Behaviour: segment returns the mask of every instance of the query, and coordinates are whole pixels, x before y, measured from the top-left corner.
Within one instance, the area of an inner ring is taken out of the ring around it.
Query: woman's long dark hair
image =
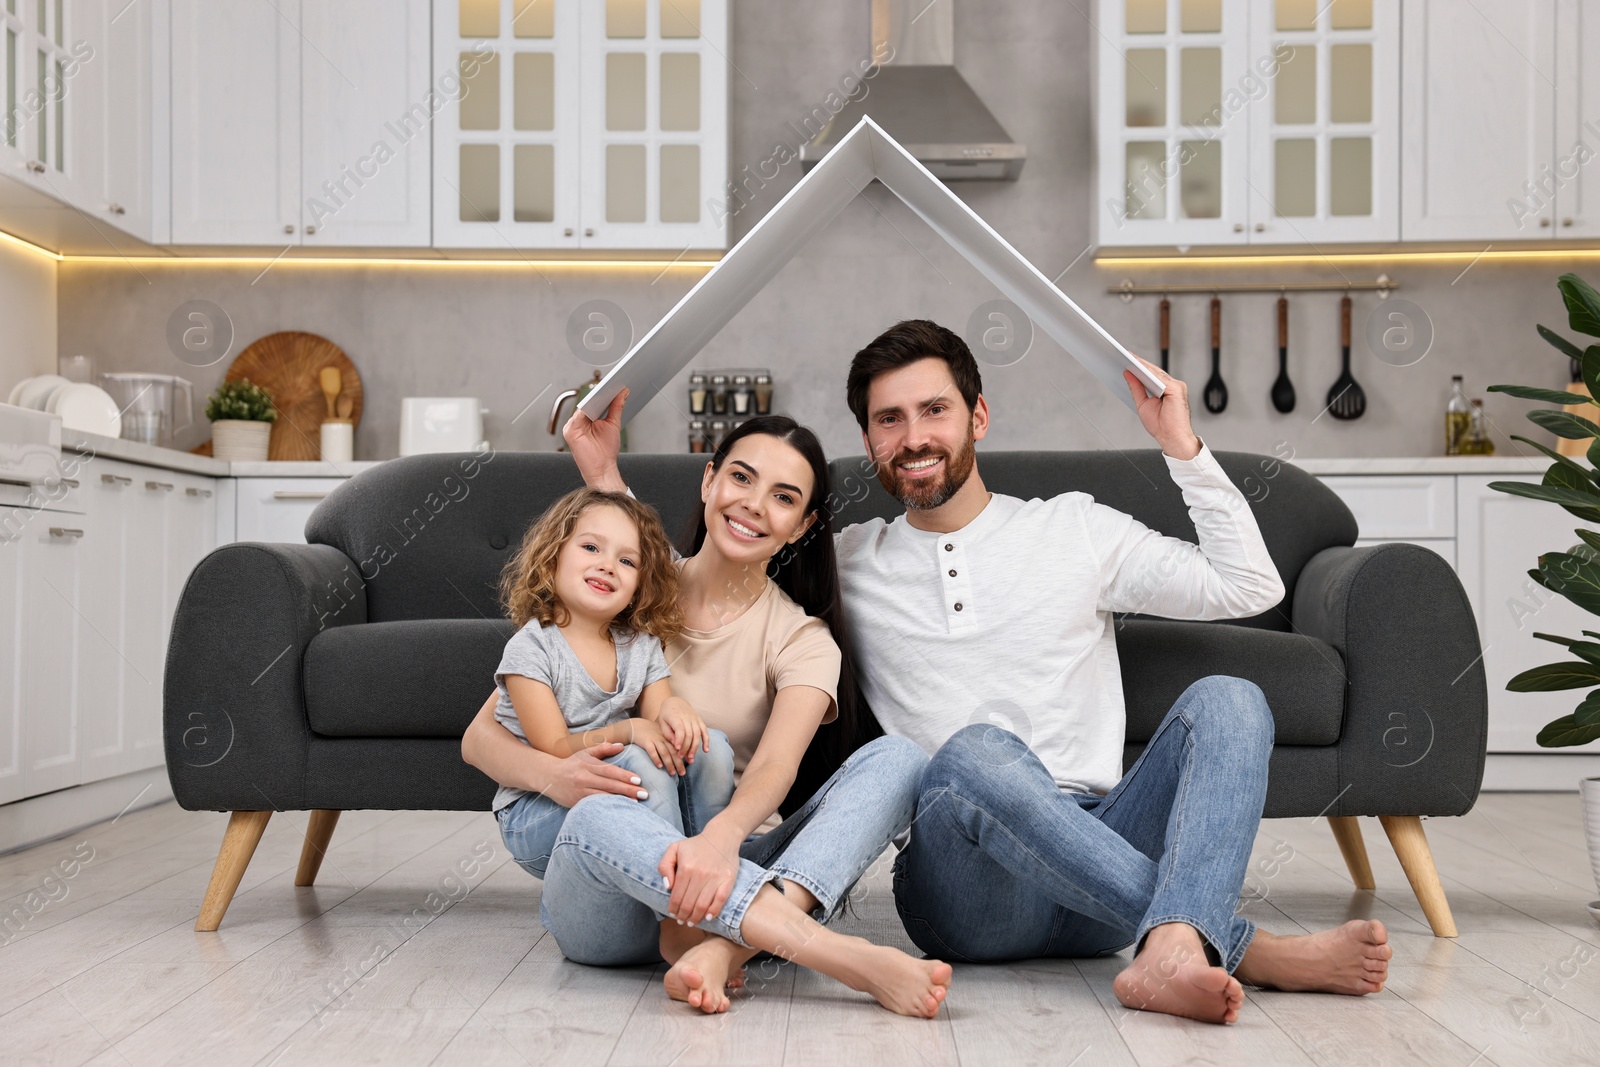
[[[769,415],[752,417],[726,435],[711,458],[712,469],[719,472],[734,444],[747,437],[761,433],[779,439],[800,453],[813,471],[813,490],[803,509],[818,516],[800,540],[781,549],[768,564],[768,577],[809,615],[825,621],[841,651],[841,666],[837,694],[838,720],[819,729],[800,764],[794,784],[778,811],[786,818],[812,797],[853,751],[884,732],[860,693],[841,596],[834,542],[833,516],[827,502],[832,499],[831,478],[824,452],[814,432],[785,415]],[[698,508],[692,525],[679,550],[687,557],[699,551],[707,534],[704,506]]]

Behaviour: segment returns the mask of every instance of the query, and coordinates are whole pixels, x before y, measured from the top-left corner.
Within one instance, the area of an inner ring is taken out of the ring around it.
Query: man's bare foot
[[[1241,984],[1223,968],[1209,964],[1203,943],[1195,928],[1182,923],[1165,923],[1151,929],[1135,959],[1114,979],[1113,990],[1119,1001],[1127,1007],[1176,1015],[1207,1022],[1230,1023],[1237,1019],[1244,999]]]
[[[1353,920],[1331,929],[1307,935],[1279,936],[1258,929],[1235,973],[1239,979],[1248,984],[1288,991],[1312,991],[1362,995],[1381,990],[1387,978],[1389,961],[1393,954],[1384,924],[1377,919]]]
[[[685,1002],[707,1014],[725,1012],[730,1004],[726,990],[743,986],[743,965],[755,952],[719,936],[707,935],[697,944],[687,949],[673,964],[664,978],[665,989],[670,999]]]
[[[883,1006],[899,1014],[927,1018],[935,1017],[948,994],[953,972],[951,965],[937,960],[920,960],[892,947],[876,945],[863,939],[850,937],[854,950],[846,966],[843,981],[851,987],[870,994]]]

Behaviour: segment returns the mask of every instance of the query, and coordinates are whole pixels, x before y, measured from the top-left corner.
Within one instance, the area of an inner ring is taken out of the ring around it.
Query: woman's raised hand
[[[616,465],[621,448],[622,415],[629,390],[625,388],[611,401],[604,419],[596,421],[581,410],[576,410],[563,427],[563,436],[587,485],[620,492],[626,488]]]

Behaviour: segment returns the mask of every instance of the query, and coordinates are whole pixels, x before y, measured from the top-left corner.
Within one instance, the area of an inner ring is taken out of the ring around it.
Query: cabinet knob
[[[574,229],[570,227],[564,228],[564,236],[569,237],[574,236]]]
[[[1266,224],[1259,222],[1254,225],[1254,230],[1259,233],[1264,232]]]
[[[1233,226],[1233,232],[1238,233],[1243,232],[1245,228],[1243,223],[1235,223]]]
[[[588,237],[592,237],[596,234],[593,228],[585,228],[584,236]]]
[[[75,528],[49,527],[49,535],[54,538],[80,538],[85,534],[82,529]]]
[[[1551,220],[1548,218],[1541,218],[1538,225],[1542,228],[1548,228],[1551,224]]]
[[[295,226],[291,224],[286,224],[284,227],[284,234],[292,235],[295,231]]]
[[[175,488],[174,484],[152,480],[145,481],[145,488],[151,490],[171,490]]]
[[[46,169],[45,165],[41,162],[37,160],[30,160],[27,164],[27,169],[31,172],[37,174],[43,174]]]
[[[1575,221],[1570,217],[1563,217],[1560,224],[1564,227],[1572,227]]]
[[[314,225],[308,225],[305,229],[305,233],[308,235],[314,235],[317,231],[317,227]]]
[[[122,216],[126,214],[125,209],[122,205],[115,203],[108,204],[108,211],[115,215]]]

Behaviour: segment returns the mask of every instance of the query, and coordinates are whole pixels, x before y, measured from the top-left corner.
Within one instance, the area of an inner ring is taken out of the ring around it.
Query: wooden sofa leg
[[[302,887],[313,885],[341,812],[337,810],[315,809],[311,812],[294,885]]]
[[[232,811],[205,895],[195,929],[208,932],[217,930],[259,842],[272,812],[266,811]]]
[[[1457,931],[1419,816],[1379,816],[1380,821],[1407,876],[1416,897],[1436,937],[1457,937]]]
[[[1356,889],[1374,890],[1375,883],[1358,818],[1353,816],[1327,818]]]

